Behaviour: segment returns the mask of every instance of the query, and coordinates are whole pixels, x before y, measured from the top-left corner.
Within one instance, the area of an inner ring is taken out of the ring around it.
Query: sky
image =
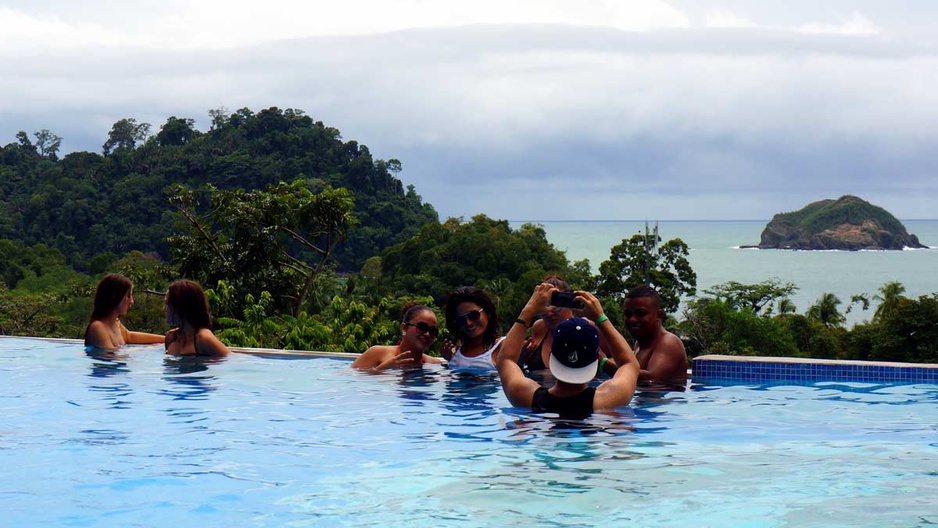
[[[746,0],[381,0],[305,1],[171,0],[149,1],[0,0],[0,144],[13,143],[17,132],[47,129],[63,138],[62,153],[100,150],[112,125],[124,117],[151,124],[155,133],[170,116],[192,118],[200,130],[209,130],[209,109],[295,108],[341,131],[343,139],[366,144],[376,158],[401,160],[400,180],[410,185],[445,218],[484,215],[507,220],[763,220],[818,200],[854,194],[905,219],[938,219],[938,36],[938,2],[927,0],[788,0],[782,3]]]

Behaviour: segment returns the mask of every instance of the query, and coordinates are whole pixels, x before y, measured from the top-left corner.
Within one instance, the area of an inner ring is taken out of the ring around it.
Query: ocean
[[[708,288],[730,281],[752,284],[775,278],[796,284],[798,291],[791,297],[799,313],[804,313],[823,293],[834,293],[842,302],[840,312],[845,311],[853,295],[864,294],[871,300],[870,310],[864,312],[857,304],[847,316],[847,327],[872,317],[876,304],[873,298],[884,283],[897,280],[906,287],[906,296],[914,298],[938,291],[938,220],[903,220],[906,229],[931,249],[895,251],[800,251],[739,249],[743,245],[758,244],[767,220],[753,221],[659,221],[658,227],[662,242],[679,237],[689,246],[688,259],[697,276],[698,297]],[[613,246],[645,229],[645,221],[531,221],[545,229],[549,241],[558,249],[564,251],[570,262],[588,258],[595,273],[601,262],[607,259]],[[515,228],[525,222],[511,222]]]

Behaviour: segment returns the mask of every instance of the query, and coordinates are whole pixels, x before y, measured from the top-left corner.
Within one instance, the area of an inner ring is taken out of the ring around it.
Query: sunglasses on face
[[[416,328],[418,332],[424,334],[428,334],[433,337],[436,337],[438,334],[438,327],[430,325],[424,322],[420,322],[416,323],[405,323],[406,326],[411,326]]]
[[[485,309],[481,308],[479,309],[457,315],[457,321],[460,326],[464,326],[470,323],[475,323],[481,320],[481,315]]]

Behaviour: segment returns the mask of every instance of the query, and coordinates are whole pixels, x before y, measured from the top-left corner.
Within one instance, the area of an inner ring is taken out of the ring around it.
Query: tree
[[[48,336],[56,334],[56,328],[61,324],[61,320],[53,314],[53,309],[58,303],[56,296],[49,294],[25,294],[15,295],[7,290],[4,284],[0,281],[0,335]]]
[[[938,299],[938,292],[927,296],[920,296],[917,300],[904,298],[902,302],[896,304],[894,310],[885,310],[878,321],[879,334],[873,342],[870,359],[878,361],[895,361],[933,363],[938,362]]]
[[[159,133],[155,136],[160,146],[175,146],[182,145],[189,142],[196,136],[197,132],[194,128],[195,121],[190,118],[178,118],[172,115],[161,128]]]
[[[688,246],[680,239],[673,239],[660,246],[661,238],[656,231],[649,233],[646,225],[646,234],[639,233],[611,248],[610,257],[599,266],[599,274],[596,279],[598,295],[612,300],[617,304],[621,304],[629,289],[642,285],[653,286],[660,295],[662,309],[668,313],[676,312],[680,304],[680,300],[683,295],[692,296],[696,294],[696,275],[686,258],[689,251]]]
[[[102,147],[104,156],[108,156],[111,152],[120,151],[132,150],[136,147],[137,143],[145,141],[149,134],[150,124],[146,123],[137,123],[135,118],[125,118],[114,123],[111,130],[108,135],[108,139]]]
[[[27,133],[24,131],[20,131],[15,135],[19,143],[21,148],[27,149],[35,151],[35,147],[30,140]]]
[[[786,298],[779,299],[777,303],[777,309],[779,314],[790,314],[795,313],[797,309],[793,301],[789,298],[785,297]]]
[[[842,302],[834,293],[824,293],[814,305],[810,306],[806,314],[810,318],[818,321],[829,327],[837,327],[842,326],[846,319],[844,315],[839,312],[838,307]]]
[[[513,230],[507,220],[493,220],[484,215],[477,215],[468,223],[459,218],[451,218],[443,223],[429,223],[415,236],[382,252],[382,272],[396,294],[430,295],[440,305],[456,287],[468,285],[484,288],[495,284],[505,310],[519,311],[521,306],[516,303],[526,301],[534,284],[527,278],[532,276],[539,280],[549,273],[565,274],[568,264],[565,256],[548,242],[544,228],[533,224],[525,224]]]
[[[308,187],[308,181],[300,179],[290,184],[282,183],[270,186],[266,191],[219,190],[208,188],[211,211],[204,215],[198,213],[199,193],[183,186],[174,186],[170,193],[170,202],[178,211],[189,234],[170,236],[171,252],[183,275],[198,278],[202,283],[215,284],[222,279],[244,294],[268,291],[289,306],[290,313],[295,317],[307,302],[309,293],[322,287],[318,276],[329,270],[329,257],[356,222],[352,212],[354,205],[351,193],[344,189],[333,189],[329,186],[314,194]]]
[[[846,309],[844,313],[849,314],[852,310],[855,304],[859,304],[864,312],[869,309],[870,305],[870,301],[866,294],[858,294],[851,296],[851,302]]]
[[[231,113],[226,107],[223,106],[216,109],[209,110],[209,115],[211,119],[211,130],[219,129],[227,123]]]
[[[876,322],[889,317],[896,313],[902,305],[909,301],[908,299],[902,296],[906,289],[902,283],[897,281],[892,281],[886,283],[879,288],[879,294],[874,295],[873,299],[880,301],[873,315],[873,321]]]
[[[36,140],[35,145],[42,157],[47,157],[53,161],[57,161],[57,152],[59,151],[61,144],[63,138],[57,135],[52,133],[46,128],[34,133]]]
[[[704,291],[706,293],[725,303],[735,309],[745,308],[758,316],[764,308],[769,307],[764,315],[771,315],[771,305],[777,301],[788,297],[799,289],[791,282],[782,283],[777,277],[757,284],[744,284],[734,281],[729,281]]]

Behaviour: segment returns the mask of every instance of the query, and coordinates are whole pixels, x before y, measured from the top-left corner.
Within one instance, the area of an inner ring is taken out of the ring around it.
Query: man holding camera
[[[551,302],[551,295],[559,290],[552,284],[543,283],[538,285],[504,340],[497,362],[497,366],[504,392],[513,406],[529,408],[536,412],[552,412],[564,417],[577,418],[627,405],[635,392],[639,370],[638,362],[627,342],[605,315],[598,299],[587,291],[575,291],[575,299],[582,307],[577,311],[584,317],[574,317],[559,324],[554,331],[548,367],[557,382],[548,389],[525,375],[518,362],[527,329],[539,315],[545,312]],[[608,344],[614,360],[619,366],[614,376],[595,387],[588,386],[601,366],[599,354],[599,337],[600,331]]]

